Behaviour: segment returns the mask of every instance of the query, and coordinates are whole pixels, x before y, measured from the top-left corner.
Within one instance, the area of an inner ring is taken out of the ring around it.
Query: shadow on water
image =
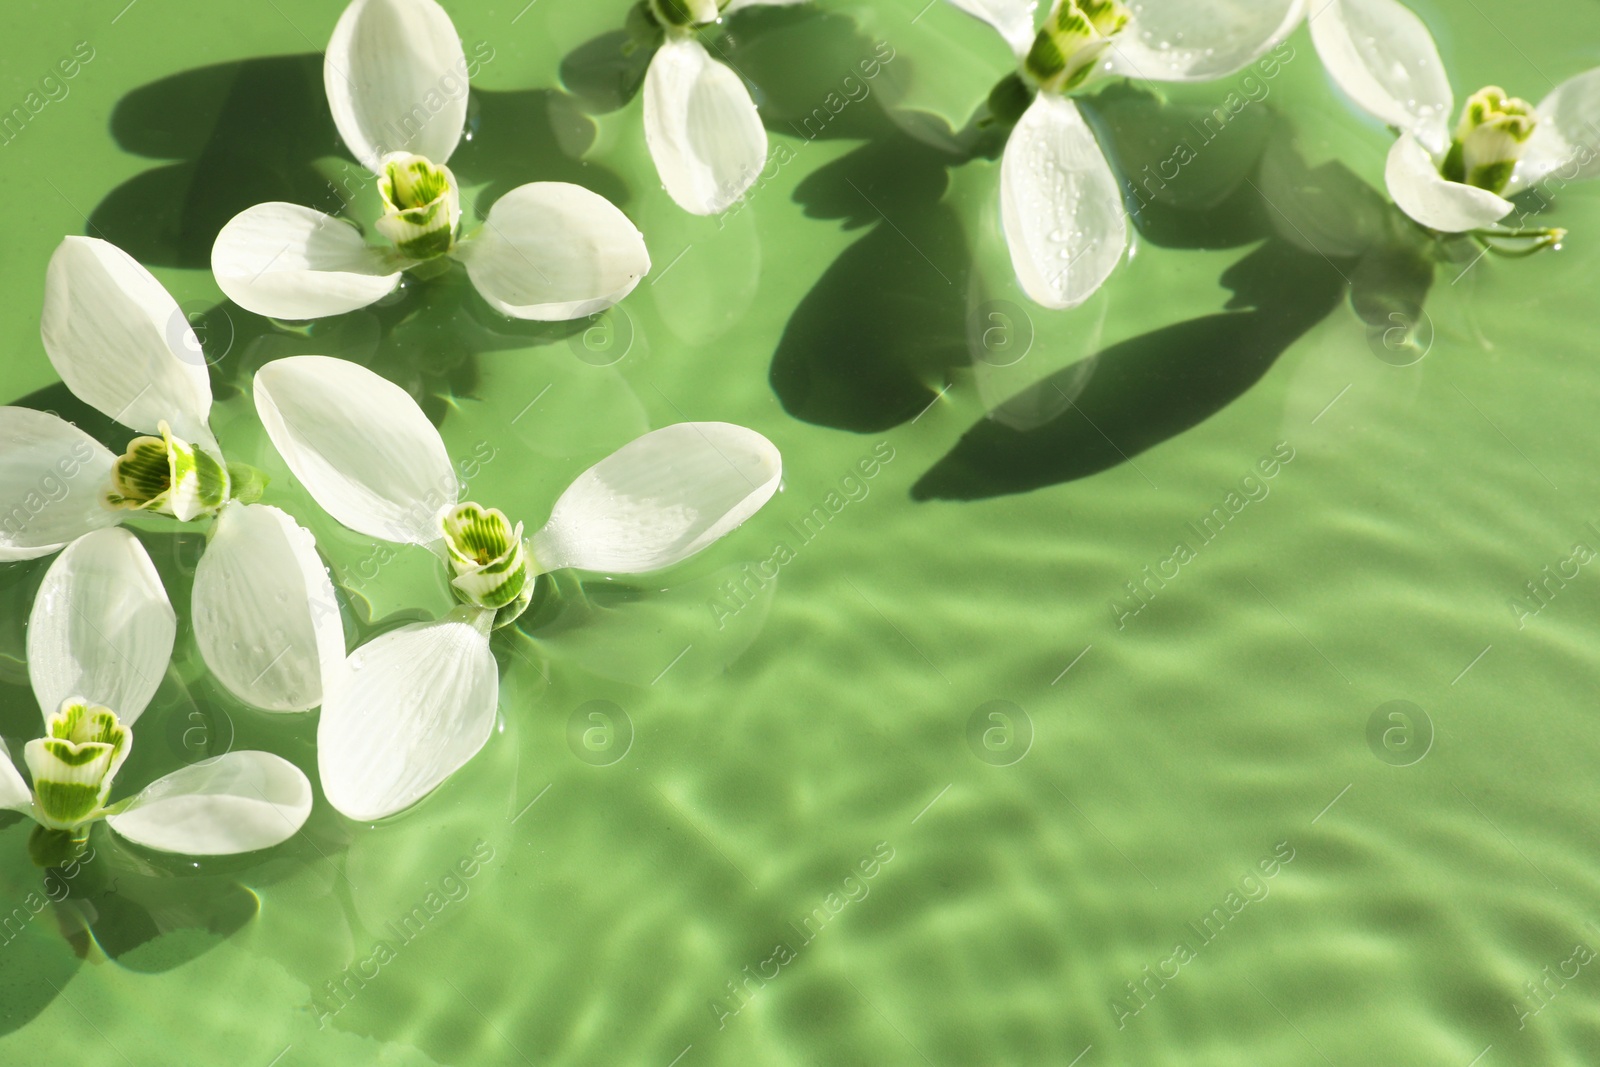
[[[931,115],[896,113],[894,107],[909,80],[909,62],[887,43],[870,38],[848,15],[762,6],[737,13],[722,28],[701,35],[710,52],[744,77],[775,140],[766,170],[746,199],[758,203],[772,171],[804,164],[815,141],[864,141],[850,154],[807,173],[794,194],[809,218],[838,221],[844,230],[868,230],[833,263],[792,314],[771,365],[770,383],[789,414],[811,423],[864,433],[899,425],[924,410],[951,369],[968,364],[964,307],[971,259],[959,217],[941,202],[949,183],[948,170],[967,158],[947,124]],[[614,111],[636,99],[660,36],[634,6],[627,27],[595,38],[571,52],[561,64],[563,84],[594,111]]]
[[[938,383],[950,372],[969,363],[965,308],[970,256],[960,218],[940,201],[946,180],[942,154],[902,135],[865,146],[808,176],[795,192],[810,216],[843,219],[847,228],[861,225],[877,203],[892,205],[893,216],[874,217],[868,233],[844,251],[798,304],[784,331],[770,370],[770,382],[788,413],[807,422],[865,434],[880,431],[912,420],[935,399]]]
[[[626,12],[623,28],[605,33],[576,48],[561,60],[559,75],[562,85],[592,113],[608,113],[622,109],[632,102],[641,91],[650,62],[662,39],[662,33],[648,13],[645,1],[640,0]]]
[[[860,433],[876,432],[907,422],[927,407],[953,371],[969,363],[965,309],[972,259],[960,217],[944,202],[951,168],[967,160],[954,131],[936,116],[894,110],[910,77],[909,62],[889,45],[865,35],[851,18],[775,8],[754,10],[734,22],[724,42],[726,58],[756,86],[767,128],[785,138],[780,149],[801,160],[816,141],[845,140],[865,142],[842,157],[810,171],[793,193],[808,218],[837,221],[845,231],[867,231],[839,255],[795,308],[770,365],[770,383],[788,413],[807,422]]]
[[[1228,311],[1163,328],[1113,346],[1094,356],[1095,372],[1074,396],[1071,392],[1083,379],[1077,364],[1047,377],[1007,403],[1034,404],[1056,392],[1069,401],[1066,411],[1041,426],[1021,432],[992,417],[981,421],[911,489],[914,499],[972,500],[1023,492],[1087,477],[1118,465],[1208,419],[1254,386],[1287,348],[1337,306],[1344,284],[1325,260],[1274,237],[1223,274],[1222,283],[1236,292]]]
[[[257,203],[281,200],[329,210],[337,206],[330,181],[312,166],[315,159],[337,153],[339,144],[323,91],[321,55],[306,54],[246,60],[185,71],[132,90],[119,101],[111,117],[111,132],[119,146],[132,155],[171,161],[136,175],[108,194],[90,215],[90,232],[120,246],[145,265],[208,269],[214,236],[231,217]]]
[[[1221,311],[1133,337],[1039,380],[998,405],[912,486],[913,499],[973,500],[1026,492],[1083,478],[1111,469],[1209,419],[1251,389],[1293,344],[1333,312],[1347,295],[1359,318],[1380,338],[1419,326],[1438,254],[1427,235],[1337,161],[1310,168],[1302,161],[1287,122],[1263,107],[1240,115],[1225,132],[1230,139],[1228,153],[1191,152],[1174,169],[1172,145],[1205,136],[1194,109],[1169,105],[1145,91],[1113,86],[1093,99],[1086,109],[1119,173],[1125,177],[1132,220],[1143,238],[1162,247],[1193,250],[1255,246],[1219,278],[1234,294]]]

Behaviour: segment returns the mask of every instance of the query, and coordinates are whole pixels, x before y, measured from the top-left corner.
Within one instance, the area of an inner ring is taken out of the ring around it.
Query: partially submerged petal
[[[212,398],[207,366],[186,316],[160,282],[128,254],[101,239],[67,236],[53,254],[47,271],[41,337],[52,364],[73,394],[121,424],[152,434],[164,420],[185,440],[215,448],[207,423]]]
[[[1001,172],[1002,223],[1019,281],[1029,296],[1045,307],[1064,310],[1081,304],[1097,291],[1120,261],[1127,246],[1127,219],[1119,186],[1096,139],[1073,101],[1057,94],[1040,94],[1013,131],[1003,156]]]
[[[1006,41],[1020,58],[1027,53],[1035,38],[1037,0],[948,0],[952,5],[992,26]]]
[[[323,669],[344,659],[343,628],[335,594],[311,534],[280,510],[270,506],[232,503],[221,512],[205,552],[195,570],[192,603],[193,628],[201,654],[213,674],[239,699],[264,710],[289,712],[312,709],[321,703]]]
[[[1386,184],[1393,200],[1408,216],[1425,226],[1444,233],[1460,233],[1491,226],[1514,209],[1510,202],[1487,190],[1447,180],[1440,174],[1436,163],[1425,147],[1411,133],[1404,133],[1397,141],[1389,155],[1386,170]]]
[[[1433,154],[1441,154],[1450,145],[1448,128],[1454,104],[1448,76],[1429,29],[1415,13],[1397,0],[1314,0],[1310,21],[1312,40],[1330,76],[1354,102],[1384,123],[1414,134]]]
[[[498,697],[498,669],[486,636],[494,614],[464,607],[437,621],[409,625],[381,635],[351,654],[343,671],[330,679],[318,731],[318,757],[322,785],[330,804],[349,818],[367,822],[395,814],[422,799],[481,750],[492,732]]]
[[[84,432],[53,414],[20,407],[0,407],[0,562],[30,559],[55,551],[83,534],[121,522],[122,516],[101,506],[100,493],[109,481],[116,456]]]
[[[717,60],[692,36],[670,37],[653,58],[646,77],[644,111],[646,141],[664,187],[678,205],[696,215],[718,214],[742,198],[766,165],[768,142],[766,132],[748,89],[737,73]]]
[[[218,234],[212,250],[212,269],[218,286],[236,304],[259,315],[285,320],[307,320],[346,313],[372,304],[394,290],[403,275],[383,252],[368,245],[357,228],[341,220],[299,205],[273,202],[253,206],[231,219]]]
[[[651,265],[642,234],[614,204],[588,189],[567,183],[540,182],[523,185],[504,195],[492,206],[482,230],[459,246],[456,256],[463,261],[476,288],[493,307],[510,317],[550,321],[583,318],[612,306],[631,293]]]
[[[467,64],[459,36],[446,11],[434,0],[353,0],[338,21],[325,53],[324,84],[333,118],[343,140],[360,162],[376,174],[382,157],[394,151],[420,154],[439,164],[447,162],[459,141],[466,121],[468,91]]]
[[[108,529],[88,533],[67,547],[48,569],[30,614],[26,640],[31,684],[44,716],[52,716],[69,697],[109,707],[130,727],[144,711],[165,675],[175,641],[176,619],[155,568],[141,543],[124,529]]]
[[[3,738],[0,738],[0,810],[10,810],[31,815],[33,804],[32,794],[13,762]]]
[[[439,539],[438,515],[456,502],[459,486],[442,438],[406,391],[356,363],[324,356],[310,355],[284,358],[266,364],[255,374],[255,406],[269,437],[297,478],[328,513],[352,530],[396,542],[427,544]]]
[[[531,538],[535,565],[540,572],[569,567],[618,574],[642,573],[668,567],[698,552],[748,519],[775,493],[782,476],[781,456],[771,442],[755,431],[725,423],[682,423],[656,430],[633,441],[582,474],[558,499],[549,522]]]
[[[1305,0],[1141,0],[1129,4],[1133,17],[1123,32],[1116,37],[1106,58],[1109,73],[1156,81],[1200,81],[1221,78],[1243,69],[1285,40],[1304,18]]]
[[[312,787],[303,772],[278,756],[258,751],[237,751],[176,771],[153,782],[106,822],[122,837],[150,849],[193,856],[226,855],[249,852],[279,844],[301,830],[312,808]]]
[[[1506,194],[1511,196],[1554,175],[1563,182],[1600,177],[1600,69],[1595,69],[1566,80],[1535,108],[1538,121]]]

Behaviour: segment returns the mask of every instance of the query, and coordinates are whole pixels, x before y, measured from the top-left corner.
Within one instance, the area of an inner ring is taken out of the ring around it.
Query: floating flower
[[[48,569],[28,620],[27,655],[31,685],[44,713],[44,737],[28,742],[22,755],[33,782],[30,790],[0,742],[0,807],[24,813],[39,823],[30,840],[30,852],[40,867],[64,864],[79,856],[93,823],[104,819],[117,834],[147,848],[190,855],[219,855],[252,851],[278,844],[299,831],[313,806],[310,784],[301,770],[277,756],[259,751],[232,752],[162,777],[128,800],[108,804],[114,780],[134,744],[132,728],[147,707],[168,667],[176,631],[176,619],[147,552],[129,532],[104,528],[84,535],[67,547]]]
[[[317,736],[322,789],[334,807],[351,818],[369,821],[399,812],[423,798],[485,746],[495,720],[499,679],[489,640],[492,628],[512,622],[527,606],[539,575],[565,568],[634,575],[671,566],[702,550],[753,515],[775,492],[781,476],[781,458],[772,444],[753,430],[723,423],[680,423],[643,435],[581,474],[557,500],[549,520],[529,537],[501,511],[458,499],[460,487],[442,439],[412,398],[402,389],[357,364],[323,356],[296,356],[270,362],[255,374],[255,403],[268,434],[296,477],[331,516],[359,534],[432,548],[447,569],[458,608],[437,621],[407,625],[379,636],[351,653],[343,669],[330,672]]]
[[[644,119],[647,144],[664,187],[678,206],[699,216],[722,213],[743,197],[767,164],[768,138],[755,104],[742,78],[730,67],[712,57],[698,39],[699,31],[741,10],[759,6],[787,6],[804,0],[648,0],[646,10],[666,36],[649,65],[644,88]]]
[[[1453,129],[1454,94],[1433,38],[1421,18],[1396,0],[1331,0],[1312,15],[1310,25],[1314,44],[1332,78],[1357,105],[1400,132],[1386,166],[1386,184],[1396,204],[1417,223],[1441,233],[1511,233],[1495,226],[1515,209],[1509,198],[1556,175],[1563,182],[1600,175],[1600,69],[1581,74],[1560,85],[1536,107],[1493,86],[1472,94]],[[1530,233],[1548,244],[1559,241],[1561,230],[1541,230]]]
[[[193,626],[205,662],[230,691],[253,706],[278,711],[307,710],[321,702],[320,662],[343,659],[343,635],[336,602],[309,533],[278,509],[250,502],[260,496],[260,475],[248,468],[226,464],[208,424],[212,393],[203,352],[179,306],[151,274],[119,248],[97,239],[68,236],[53,254],[47,273],[41,335],[48,357],[68,388],[80,399],[125,426],[142,432],[119,458],[77,427],[50,413],[0,406],[0,562],[31,559],[60,550],[85,534],[140,517],[163,516],[183,522],[211,524],[207,550],[197,566],[193,588]]]
[[[1019,118],[1006,146],[1001,167],[1002,224],[1018,279],[1028,296],[1049,309],[1068,309],[1082,304],[1099,289],[1121,259],[1127,245],[1127,215],[1118,181],[1084,116],[1070,95],[1105,74],[1158,81],[1205,81],[1238,72],[1287,37],[1303,16],[1303,0],[1079,0],[1056,0],[1041,29],[1035,31],[1036,0],[948,0],[958,8],[992,25],[1009,42],[1021,65],[1020,75],[1000,84],[990,102],[998,116]]]
[[[248,208],[223,227],[212,250],[212,269],[219,287],[240,307],[271,318],[305,320],[340,314],[370,305],[395,290],[407,270],[430,276],[454,259],[462,263],[479,294],[502,314],[519,319],[566,320],[592,315],[624,299],[651,267],[642,235],[619,209],[597,194],[574,184],[545,182],[522,185],[499,198],[476,233],[460,235],[460,191],[447,162],[461,139],[467,115],[467,61],[452,21],[435,0],[353,0],[338,21],[325,56],[324,81],[333,119],[347,147],[375,177],[385,212],[375,225],[390,246],[370,247],[354,225],[304,206],[274,201]]]

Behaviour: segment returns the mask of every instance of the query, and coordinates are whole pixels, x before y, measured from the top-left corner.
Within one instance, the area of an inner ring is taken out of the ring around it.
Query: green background
[[[413,812],[375,827],[343,821],[321,799],[303,834],[267,854],[200,862],[145,853],[97,831],[94,860],[34,916],[25,822],[0,829],[0,905],[31,916],[0,948],[0,1061],[22,1064],[766,1064],[1584,1064],[1600,1045],[1600,980],[1575,949],[1596,947],[1595,594],[1588,569],[1520,618],[1512,599],[1597,535],[1592,307],[1600,244],[1600,188],[1562,189],[1545,218],[1573,232],[1557,255],[1440,265],[1418,334],[1427,357],[1401,368],[1353,309],[1346,289],[1390,291],[1401,274],[1290,249],[1277,196],[1242,177],[1264,144],[1380,182],[1389,135],[1334,93],[1302,29],[1276,78],[1172,90],[1169,107],[1108,87],[1095,111],[1123,160],[1166,159],[1178,108],[1258,95],[1175,184],[1176,215],[1151,209],[1129,259],[1095,300],[1071,314],[1039,311],[1016,289],[997,224],[997,163],[940,149],[1012,64],[1000,40],[944,3],[824,3],[739,17],[722,46],[759,90],[782,164],[725,220],[687,217],[662,192],[644,148],[639,99],[623,102],[589,42],[623,26],[624,4],[448,2],[462,39],[494,49],[474,83],[473,138],[452,160],[472,216],[523,180],[575,180],[611,197],[644,231],[656,266],[621,309],[592,324],[508,326],[452,279],[403,293],[389,305],[290,333],[224,303],[204,264],[212,237],[231,212],[266,198],[330,207],[328,184],[349,172],[322,100],[318,59],[340,10],[325,0],[238,4],[11,2],[0,105],[19,103],[82,40],[95,56],[1,152],[10,221],[0,268],[3,399],[67,413],[120,449],[128,435],[72,406],[37,341],[44,266],[63,234],[105,235],[146,262],[202,328],[217,387],[213,424],[228,454],[274,475],[267,497],[311,528],[348,598],[350,639],[444,610],[450,597],[425,551],[385,549],[333,525],[271,455],[247,397],[250,372],[276,355],[317,351],[362,361],[416,392],[468,474],[472,496],[534,526],[577,472],[647,429],[691,418],[736,421],[766,433],[785,454],[785,489],[743,529],[686,566],[643,582],[563,575],[516,631],[501,633],[502,727],[477,759]],[[1577,0],[1536,0],[1515,9],[1418,1],[1462,98],[1491,81],[1532,99],[1600,61],[1600,7]],[[172,671],[142,722],[118,793],[226,747],[267,747],[315,771],[314,717],[251,713],[207,682],[185,621]],[[38,728],[21,649],[44,559],[0,573],[0,729],[15,750]],[[181,616],[204,532],[140,526]],[[1275,451],[1292,456],[1209,544],[1190,530]],[[883,42],[893,57],[813,141],[802,126]],[[432,893],[436,915],[373,974],[374,944]],[[1170,559],[1179,540],[1196,551],[1136,616],[1126,586]],[[791,953],[774,978],[729,992],[783,942]],[[1168,962],[1181,941],[1194,953],[1164,986],[1145,977]],[[1208,943],[1189,928],[1221,906],[1229,919]],[[808,944],[792,927],[819,907],[829,920]],[[773,582],[746,577],[774,555],[792,555]]]

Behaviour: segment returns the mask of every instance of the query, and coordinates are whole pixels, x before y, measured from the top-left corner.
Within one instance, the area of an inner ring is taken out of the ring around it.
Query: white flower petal
[[[1239,71],[1281,43],[1298,26],[1304,15],[1306,0],[1141,0],[1131,5],[1134,14],[1123,32],[1117,35],[1106,59],[1110,73],[1157,81],[1199,81],[1220,78]]]
[[[517,318],[556,321],[585,317],[610,307],[629,295],[651,266],[642,234],[616,206],[594,192],[573,184],[543,182],[524,185],[510,191],[492,206],[482,230],[457,247],[456,256],[466,265],[471,280],[485,300],[504,314]]]
[[[1057,94],[1041,93],[1020,120],[1006,145],[1001,168],[1002,223],[1018,279],[1030,298],[1053,310],[1077,307],[1097,291],[1120,261],[1127,245],[1127,222],[1121,192],[1103,152],[1074,102]]]
[[[177,621],[155,568],[141,543],[124,529],[109,529],[90,532],[68,546],[48,569],[31,610],[27,632],[27,656],[32,687],[45,718],[56,712],[65,698],[74,697],[111,708],[126,726],[136,722],[159,687],[171,658]]]
[[[272,711],[307,711],[321,703],[323,666],[343,662],[343,628],[331,581],[317,553],[313,536],[277,507],[234,503],[223,508],[194,576],[192,607],[193,628],[201,654],[213,674],[236,696],[250,705]]]
[[[1403,133],[1389,154],[1385,176],[1388,189],[1396,204],[1410,217],[1423,225],[1444,233],[1459,233],[1491,226],[1514,209],[1512,203],[1487,190],[1446,180],[1439,172],[1433,157],[1411,133]]]
[[[186,316],[160,282],[124,251],[100,239],[67,236],[51,257],[47,274],[40,336],[53,366],[74,395],[122,424],[150,434],[159,433],[158,422],[166,420],[177,437],[215,450],[215,441],[206,425],[212,398],[206,362]]]
[[[356,158],[376,174],[383,155],[400,151],[424,156],[437,165],[446,163],[459,142],[465,123],[468,95],[467,64],[459,37],[448,15],[435,0],[353,0],[338,21],[325,55],[324,83],[332,114],[341,136]]]
[[[0,407],[0,562],[30,559],[53,552],[85,533],[119,523],[127,514],[100,505],[100,492],[108,485],[115,456],[83,431],[52,414],[19,407]]]
[[[258,751],[237,751],[181,769],[154,781],[136,796],[121,813],[106,819],[112,829],[128,840],[151,849],[194,856],[225,855],[254,851],[282,843],[300,830],[312,809],[312,791],[308,779],[297,767],[275,755]]]
[[[352,530],[396,542],[430,544],[442,536],[436,520],[442,510],[456,504],[459,485],[442,439],[409,393],[371,371],[349,361],[308,354],[280,359],[264,365],[255,375],[255,404],[265,430],[296,477],[329,514]]]
[[[774,494],[781,479],[781,457],[771,442],[753,430],[725,423],[682,423],[663,428],[636,439],[580,475],[558,500],[548,523],[531,538],[535,565],[540,572],[570,567],[616,574],[642,573],[668,567],[698,552],[748,519]]]
[[[9,810],[25,813],[32,813],[32,794],[13,762],[3,738],[0,738],[0,810]]]
[[[1429,29],[1416,14],[1397,0],[1315,0],[1310,25],[1314,45],[1331,77],[1356,104],[1390,126],[1414,133],[1431,153],[1442,154],[1451,142],[1448,128],[1454,104],[1448,76]]]
[[[498,697],[498,669],[486,636],[494,614],[464,607],[435,622],[412,624],[384,634],[353,652],[343,670],[330,676],[318,732],[318,756],[322,785],[329,802],[346,817],[367,822],[394,814],[422,799],[481,750],[493,729]]]
[[[652,59],[645,81],[644,121],[647,144],[666,191],[681,208],[698,215],[718,214],[742,198],[766,165],[768,137],[749,91],[738,74],[711,56],[694,36],[669,37]]]
[[[1036,18],[1037,0],[948,0],[952,5],[988,24],[998,31],[1019,57],[1025,56],[1031,47],[1036,35]]]
[[[370,305],[395,289],[402,277],[386,252],[368,245],[359,231],[348,223],[306,207],[274,201],[252,207],[231,219],[220,231],[212,249],[212,270],[219,288],[239,306],[262,316],[291,320],[306,320],[341,314]]]
[[[1574,77],[1564,82],[1539,104],[1536,110],[1539,120],[1506,194],[1511,196],[1538,183],[1553,174],[1563,182],[1600,177],[1600,68]]]

